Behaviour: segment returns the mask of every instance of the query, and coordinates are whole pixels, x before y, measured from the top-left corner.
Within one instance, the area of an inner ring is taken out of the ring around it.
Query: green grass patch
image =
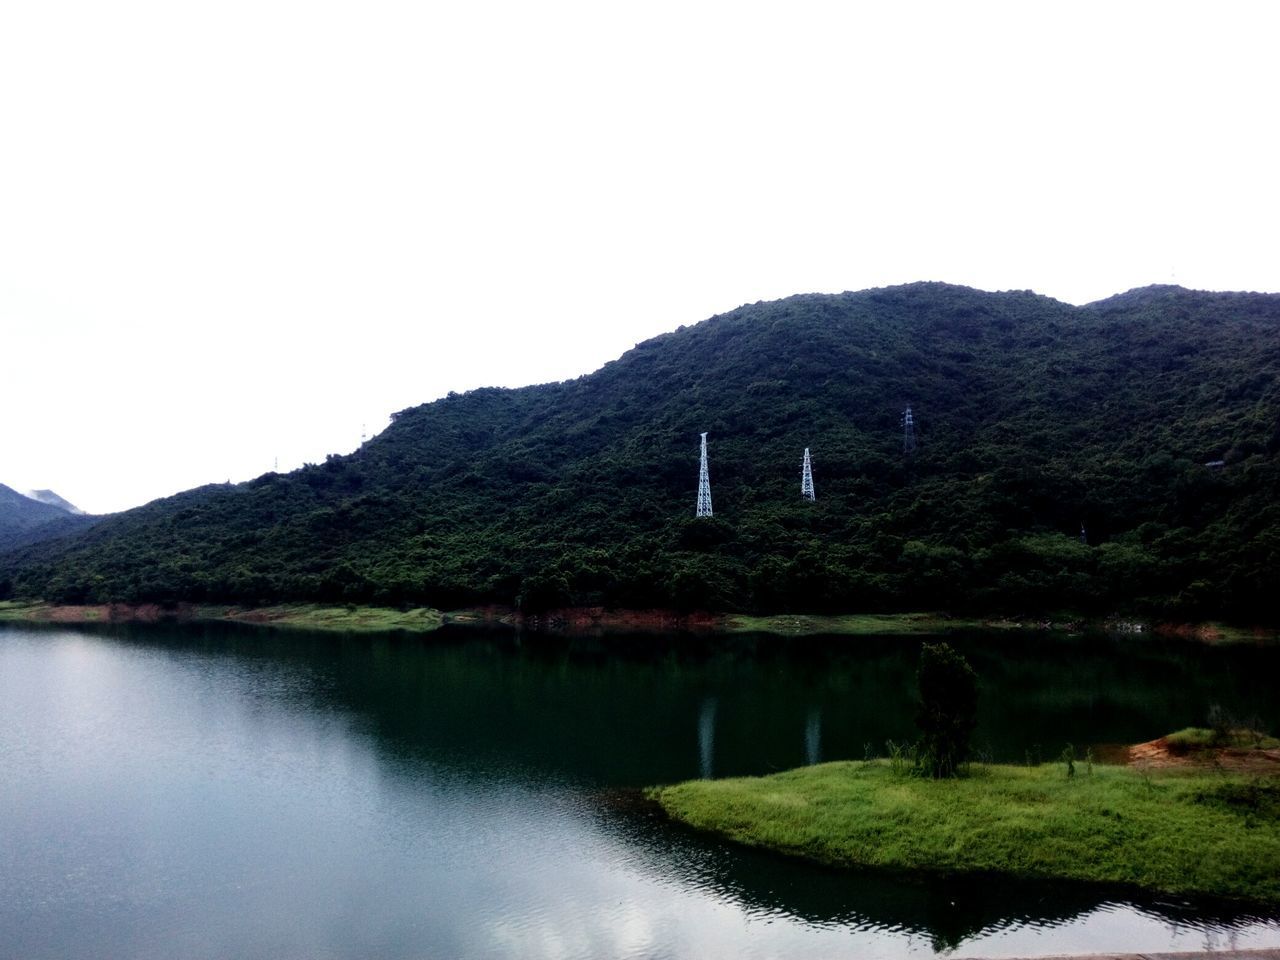
[[[900,635],[935,636],[959,630],[1049,630],[1073,633],[1085,628],[1102,629],[1106,626],[1102,621],[1087,621],[1076,615],[1064,614],[1028,621],[976,617],[960,618],[934,612],[812,615],[806,614],[762,615],[729,614],[722,619],[721,630],[727,633],[767,633],[781,635],[850,635],[873,636]]]
[[[1202,639],[1212,643],[1224,644],[1274,642],[1280,637],[1280,632],[1274,627],[1230,624],[1219,621],[1212,621],[1195,626]]]
[[[1143,772],[1121,767],[1097,767],[1068,780],[1061,765],[980,767],[960,780],[937,781],[895,773],[887,761],[829,763],[764,777],[690,782],[648,791],[675,820],[743,843],[834,865],[945,873],[996,872],[1015,876],[1128,884],[1172,893],[1214,895],[1276,904],[1280,897],[1280,782],[1216,773],[1175,771]]]
[[[165,620],[182,621],[231,621],[276,627],[347,632],[432,631],[444,624],[445,616],[441,611],[426,607],[399,609],[367,606],[296,603],[252,608],[216,604],[182,605],[169,611],[150,606],[114,605],[106,608],[98,606],[57,606],[41,601],[0,601],[0,621],[88,623],[108,619],[120,622]]]
[[[29,601],[9,600],[0,602],[0,621],[8,620],[19,621],[38,619],[44,611],[49,609],[50,605],[42,601]]]
[[[209,607],[198,608],[195,616],[199,619],[223,619],[281,627],[315,630],[330,630],[346,632],[431,631],[440,627],[445,619],[439,610],[424,607],[405,610],[366,606],[331,606],[315,604],[285,604],[269,607],[248,609]]]
[[[937,635],[956,629],[979,627],[985,625],[979,620],[953,620],[937,614],[922,613],[898,614],[788,615],[759,616],[731,615],[724,619],[724,631],[731,633],[766,633],[786,635]]]
[[[1240,749],[1280,749],[1280,739],[1269,736],[1259,731],[1243,727],[1233,728],[1229,730],[1215,730],[1210,728],[1188,727],[1171,734],[1165,738],[1172,752],[1188,752],[1226,747]]]

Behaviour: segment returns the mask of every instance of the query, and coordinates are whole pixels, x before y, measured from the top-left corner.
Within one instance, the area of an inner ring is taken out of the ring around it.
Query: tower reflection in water
[[[702,779],[710,779],[714,776],[713,759],[715,740],[715,719],[717,708],[717,698],[708,696],[702,703],[698,721],[698,733],[700,768],[700,775]]]

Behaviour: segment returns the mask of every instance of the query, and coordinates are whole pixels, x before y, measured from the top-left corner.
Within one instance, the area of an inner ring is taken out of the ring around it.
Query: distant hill
[[[356,454],[242,484],[201,488],[112,517],[75,538],[36,546],[0,563],[0,591],[65,600],[299,599],[459,606],[493,601],[539,609],[568,603],[780,611],[942,608],[1012,611],[1138,609],[1176,616],[1275,617],[1280,586],[1280,296],[1152,287],[1077,308],[1027,291],[996,293],[928,283],[834,295],[805,295],[750,305],[646,342],[587,377],[520,389],[480,389],[406,410]],[[709,432],[714,518],[694,520],[699,432]],[[799,467],[804,447],[811,447],[818,501],[799,498]],[[904,456],[900,420],[908,403],[916,414],[918,450]]]
[[[50,491],[39,491],[54,499],[57,503],[24,495],[0,483],[0,553],[68,534],[88,527],[98,519],[89,517]]]
[[[29,498],[46,504],[58,507],[67,512],[76,515],[85,515],[84,511],[69,502],[53,491],[45,489],[43,490],[25,491],[24,495]]]

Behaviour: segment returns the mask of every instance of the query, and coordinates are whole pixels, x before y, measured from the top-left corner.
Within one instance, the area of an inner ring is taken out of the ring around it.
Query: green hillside
[[[52,498],[57,502],[38,499],[21,494],[7,486],[0,484],[0,552],[67,535],[91,526],[99,518],[87,516],[51,491],[37,491]]]
[[[1019,611],[1136,609],[1179,615],[1276,619],[1269,602],[1280,583],[1280,295],[1198,293],[1171,287],[1145,288],[1078,309],[1028,292],[988,293],[939,283],[802,297],[747,306],[646,342],[587,377],[524,389],[481,389],[400,412],[389,428],[353,455],[243,484],[200,488],[108,519],[72,541],[38,546],[0,560],[0,593],[65,601],[156,600],[418,602],[446,608],[488,602],[545,607],[566,603],[778,611],[942,608]],[[708,431],[715,518],[694,520],[698,439]],[[799,497],[799,463],[804,446],[812,449],[818,502]],[[899,420],[908,402],[916,413],[918,450],[904,457]]]

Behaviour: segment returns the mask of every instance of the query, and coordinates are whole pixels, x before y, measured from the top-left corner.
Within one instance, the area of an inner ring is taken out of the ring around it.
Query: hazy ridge
[[[0,483],[0,551],[10,550],[60,536],[86,528],[98,519],[88,516],[51,491],[36,491],[49,497],[26,495]]]

